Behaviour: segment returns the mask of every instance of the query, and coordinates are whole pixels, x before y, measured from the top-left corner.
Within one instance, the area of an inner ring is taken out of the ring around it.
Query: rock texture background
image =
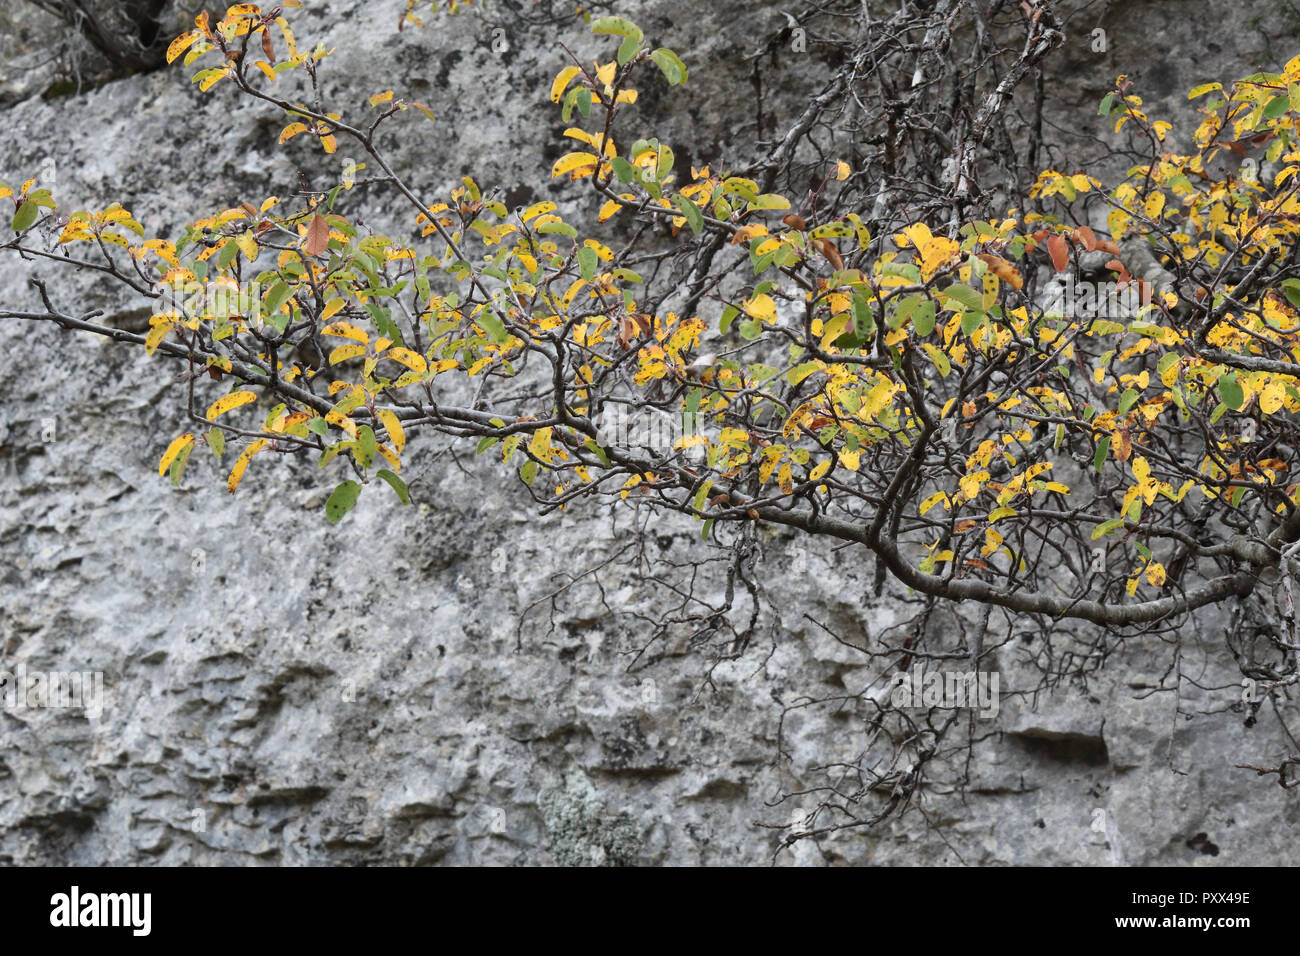
[[[232,499],[217,467],[194,456],[183,491],[159,480],[154,466],[184,402],[170,369],[121,346],[11,322],[0,357],[0,669],[103,671],[109,700],[100,720],[61,710],[0,710],[0,863],[150,864],[787,863],[1296,864],[1297,797],[1232,765],[1273,762],[1291,749],[1274,713],[1246,722],[1219,620],[1206,615],[1183,643],[1181,693],[1152,693],[1171,661],[1170,647],[1138,638],[1121,643],[1105,672],[1087,686],[1009,700],[979,748],[965,796],[926,791],[920,808],[874,833],[851,831],[774,856],[777,837],[757,823],[785,823],[799,802],[773,803],[813,770],[860,747],[853,715],[809,710],[785,724],[788,763],[775,761],[782,704],[856,686],[863,661],[803,616],[861,640],[900,614],[897,598],[868,599],[871,564],[850,552],[806,554],[791,539],[765,539],[763,560],[780,612],[743,660],[715,671],[686,645],[667,646],[651,666],[629,672],[631,653],[647,639],[658,599],[618,564],[600,575],[605,601],[587,589],[562,602],[550,628],[546,606],[518,616],[574,573],[599,564],[623,546],[629,515],[579,512],[539,519],[493,466],[430,444],[412,485],[418,505],[403,510],[372,494],[337,528],[323,521],[315,463],[266,466]],[[151,229],[167,234],[198,213],[294,190],[297,166],[318,161],[302,141],[277,149],[278,118],[221,92],[200,97],[180,68],[113,80],[81,94],[45,98],[65,32],[19,3],[0,12],[0,180],[45,176],[69,209],[120,199]],[[300,39],[338,47],[326,64],[326,94],[355,108],[384,87],[409,91],[434,105],[439,123],[407,122],[396,135],[399,168],[430,193],[445,193],[466,172],[528,200],[525,184],[544,183],[562,125],[544,97],[561,55],[552,35],[502,16],[511,50],[494,55],[489,22],[473,15],[431,18],[424,30],[395,31],[402,0],[311,0],[294,20]],[[1218,4],[1166,2],[1073,3],[1068,39],[1047,80],[1056,143],[1096,131],[1096,102],[1116,73],[1134,75],[1154,115],[1181,116],[1191,84],[1279,66],[1298,50],[1289,5],[1255,0],[1232,5],[1233,30],[1224,29]],[[778,7],[752,1],[637,0],[616,7],[686,59],[692,82],[674,102],[647,94],[644,115],[687,163],[723,158],[752,97],[746,56],[785,21]],[[62,305],[103,307],[127,322],[129,306],[100,284],[38,266]],[[815,74],[790,56],[765,65],[772,109],[792,111]],[[658,554],[685,559],[697,544],[695,527],[667,523],[651,537]],[[24,270],[6,258],[0,303],[34,306]],[[1004,691],[1033,686],[1013,647],[999,657]],[[563,39],[587,55],[591,41],[576,23]],[[1093,53],[1089,32],[1107,29],[1109,52]]]

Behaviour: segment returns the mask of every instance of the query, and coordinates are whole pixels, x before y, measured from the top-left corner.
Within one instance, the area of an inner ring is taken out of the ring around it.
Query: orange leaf
[[[1069,256],[1067,242],[1061,235],[1052,235],[1047,238],[1046,246],[1055,271],[1060,274],[1065,272],[1069,264]]]
[[[330,231],[327,222],[320,214],[314,214],[308,227],[302,247],[304,254],[308,256],[317,256],[327,251]]]
[[[812,240],[812,244],[821,252],[834,267],[837,271],[844,270],[844,262],[835,245],[830,240],[822,238],[817,238]]]
[[[1023,279],[1017,269],[1008,261],[998,256],[987,253],[978,253],[977,258],[984,262],[999,279],[1008,283],[1017,291],[1023,288]]]

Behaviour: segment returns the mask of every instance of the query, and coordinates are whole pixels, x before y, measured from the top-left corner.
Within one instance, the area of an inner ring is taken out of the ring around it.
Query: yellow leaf
[[[945,492],[940,491],[931,495],[922,502],[919,509],[919,514],[923,515],[933,506],[941,502],[948,508],[950,504],[948,496]]]
[[[404,430],[396,414],[387,409],[381,409],[376,412],[377,417],[383,424],[392,442],[398,453],[403,451],[406,440]]]
[[[401,363],[415,372],[423,374],[427,369],[427,364],[423,356],[411,350],[401,347],[393,347],[386,352],[385,357]]]
[[[551,462],[553,451],[551,442],[552,432],[552,427],[545,427],[534,432],[528,444],[529,453],[544,462]]]
[[[856,450],[853,451],[841,450],[838,454],[839,459],[842,466],[851,471],[857,471],[860,464],[860,451]]]
[[[549,201],[542,201],[533,204],[526,208],[520,217],[522,221],[526,223],[537,216],[554,211],[557,207],[556,203]]]
[[[199,85],[200,91],[205,92],[227,75],[226,70],[219,70],[204,78]]]
[[[1145,575],[1149,583],[1154,586],[1160,586],[1166,581],[1166,571],[1162,564],[1154,562],[1150,562],[1145,569]]]
[[[337,297],[327,302],[320,315],[320,321],[326,321],[341,310],[345,306],[345,302],[341,297]]]
[[[355,423],[345,415],[337,411],[332,410],[324,416],[327,422],[339,428],[349,435],[349,437],[355,439],[357,434],[357,427]]]
[[[583,152],[575,152],[563,156],[554,163],[551,176],[556,177],[569,173],[573,174],[571,178],[575,179],[594,173],[599,165],[600,159],[595,154]]]
[[[601,205],[598,215],[598,222],[605,222],[623,208],[621,203],[616,200],[610,200]]]
[[[352,344],[350,345],[341,345],[335,348],[330,352],[329,359],[329,364],[332,366],[348,360],[366,354],[366,346],[358,344]]]
[[[960,479],[959,484],[962,495],[968,500],[974,499],[978,494],[983,482],[989,479],[990,473],[986,470],[980,470],[967,475]]]
[[[293,33],[287,21],[283,16],[278,16],[275,21],[280,28],[282,33],[291,58],[295,60],[298,56],[295,38]]]
[[[365,331],[352,324],[344,322],[337,322],[322,329],[322,333],[328,335],[347,338],[365,344],[369,344],[369,336]]]
[[[763,294],[745,302],[744,306],[746,314],[765,322],[773,322],[776,318],[776,309],[774,301],[770,296]]]
[[[567,86],[581,71],[579,67],[571,65],[561,70],[554,80],[550,92],[550,98],[553,103],[559,103]]]
[[[239,457],[230,473],[227,484],[228,492],[233,495],[252,457],[268,445],[267,439],[258,439],[248,446]]]
[[[896,238],[900,245],[910,244],[918,250],[923,248],[932,238],[932,233],[924,223],[917,223],[904,228]]]
[[[246,259],[251,262],[257,259],[259,252],[259,247],[256,239],[251,232],[246,232],[237,237],[235,241],[240,250],[243,252]]]
[[[1132,468],[1135,478],[1140,482],[1145,483],[1149,477],[1150,471],[1149,465],[1144,457],[1139,456],[1132,462]]]
[[[169,45],[166,52],[166,62],[171,63],[202,35],[196,31],[190,31],[175,38]]]
[[[307,125],[301,122],[289,123],[281,132],[278,141],[281,145],[299,134],[307,131]]]
[[[816,481],[825,475],[831,466],[831,459],[826,459],[812,469],[809,474],[809,480]]]
[[[192,442],[195,437],[193,433],[186,433],[177,437],[171,442],[161,458],[159,468],[159,475],[163,477],[184,448]]]
[[[163,322],[153,327],[147,335],[145,344],[146,352],[151,355],[155,352],[162,340],[174,327],[174,323],[168,322]]]
[[[1281,382],[1275,380],[1269,383],[1262,391],[1260,395],[1260,409],[1267,415],[1273,415],[1283,406],[1286,392],[1285,387]]]
[[[257,394],[250,390],[241,390],[224,396],[213,403],[206,412],[206,418],[210,421],[231,410],[257,400]]]

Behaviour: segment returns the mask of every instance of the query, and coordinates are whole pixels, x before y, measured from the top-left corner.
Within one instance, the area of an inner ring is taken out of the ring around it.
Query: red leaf
[[[273,65],[276,61],[273,45],[269,29],[262,29],[261,43],[262,49],[269,63]]]

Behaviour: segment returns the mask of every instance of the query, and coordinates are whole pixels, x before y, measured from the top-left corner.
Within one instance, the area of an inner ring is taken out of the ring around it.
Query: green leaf
[[[229,267],[239,252],[239,247],[233,239],[229,239],[222,247],[217,256],[216,264],[219,270],[223,270]]]
[[[637,169],[625,159],[621,157],[616,157],[611,160],[612,168],[621,183],[625,184],[630,183],[638,178]]]
[[[351,480],[346,480],[337,486],[325,503],[326,516],[331,523],[336,524],[353,508],[361,493],[361,485]]]
[[[367,468],[373,463],[377,450],[377,441],[373,431],[369,426],[363,425],[357,429],[358,436],[353,450],[354,458],[363,468]]]
[[[963,314],[960,325],[963,334],[970,336],[982,326],[985,322],[987,317],[982,311],[971,311]]]
[[[485,310],[477,316],[475,320],[488,334],[495,344],[499,344],[505,341],[507,336],[504,324],[496,314],[490,310]]]
[[[1115,529],[1123,525],[1124,520],[1122,517],[1103,522],[1097,525],[1092,532],[1091,536],[1092,540],[1096,540],[1111,533]]]
[[[1244,402],[1244,393],[1235,372],[1229,372],[1219,378],[1217,385],[1220,396],[1224,404],[1234,410],[1239,410]]]
[[[620,45],[617,54],[617,61],[620,66],[624,65],[636,55],[640,47],[640,37],[627,36]]]
[[[982,296],[965,284],[956,283],[941,291],[943,296],[958,303],[969,311],[983,312]]]
[[[1290,97],[1287,95],[1278,95],[1273,98],[1265,107],[1261,115],[1263,120],[1273,120],[1285,114],[1290,108]]]
[[[1099,472],[1101,471],[1109,453],[1111,441],[1110,436],[1105,436],[1099,442],[1093,458],[1093,464],[1095,469]]]
[[[207,433],[207,442],[216,457],[220,458],[224,456],[225,448],[224,434],[219,427],[213,426]]]
[[[547,234],[562,234],[571,238],[576,238],[577,232],[574,227],[566,223],[556,221],[552,221],[539,226],[537,232]]]
[[[933,345],[925,342],[922,347],[930,358],[938,371],[941,377],[946,378],[951,371],[951,364],[949,359],[943,352]]]
[[[584,443],[585,448],[595,454],[605,467],[610,467],[611,461],[606,451],[595,440],[588,438]]]
[[[577,251],[577,259],[579,264],[582,280],[591,281],[595,277],[598,260],[598,255],[594,249],[587,247],[583,247]]]
[[[531,459],[527,459],[520,468],[520,477],[528,486],[532,485],[538,473],[539,469],[537,462]]]
[[[39,206],[34,202],[27,200],[18,206],[12,220],[12,227],[15,232],[22,232],[33,224],[39,211]]]
[[[703,226],[703,217],[698,207],[693,202],[677,193],[673,198],[674,203],[682,213],[693,233],[698,234]]]
[[[935,306],[932,300],[924,299],[917,306],[912,316],[913,327],[917,334],[923,337],[927,337],[932,333],[935,326]]]
[[[171,465],[169,474],[173,485],[178,487],[180,485],[184,469],[190,455],[195,447],[195,443],[189,442],[180,453]]]
[[[1293,279],[1289,279],[1282,282],[1282,288],[1286,297],[1293,307],[1300,309],[1300,280]]]
[[[638,41],[643,38],[643,34],[639,27],[624,18],[609,16],[599,18],[591,23],[592,34],[613,35],[634,38]]]
[[[262,301],[264,321],[279,313],[280,309],[289,298],[292,292],[289,287],[284,281],[276,281]]]
[[[1132,407],[1141,394],[1133,388],[1129,388],[1122,394],[1118,409],[1119,415],[1125,415]]]
[[[822,364],[818,361],[810,361],[801,364],[790,369],[785,376],[786,380],[790,386],[796,386],[802,381],[810,375],[820,370]],[[698,399],[696,403],[698,406]]]
[[[707,500],[709,491],[714,483],[710,480],[706,480],[701,484],[692,501],[692,508],[697,511],[702,511]]]
[[[651,58],[659,67],[670,86],[684,84],[687,79],[687,68],[677,55],[671,50],[664,48],[658,48],[651,53]]]
[[[733,305],[729,305],[724,308],[720,318],[719,332],[725,335],[729,330],[736,317],[740,315],[740,309]]]
[[[851,300],[853,320],[854,336],[860,341],[867,341],[875,332],[875,318],[868,302],[864,297],[856,295]]]
[[[392,471],[387,469],[383,469],[377,472],[377,476],[390,485],[401,501],[403,505],[408,505],[410,501],[408,489],[404,481]]]

